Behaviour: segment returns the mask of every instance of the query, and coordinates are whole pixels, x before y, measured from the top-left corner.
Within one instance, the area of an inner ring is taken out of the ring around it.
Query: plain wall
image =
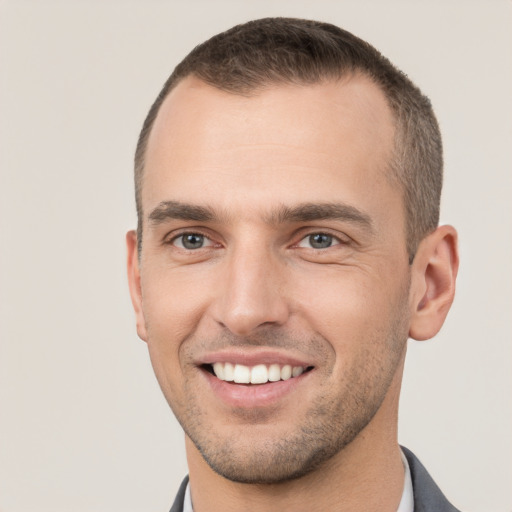
[[[0,512],[167,511],[186,469],[182,433],[157,387],[144,343],[137,339],[125,277],[124,232],[135,225],[132,179],[132,158],[138,132],[150,105],[170,71],[186,53],[209,36],[249,19],[277,15],[313,18],[335,23],[368,40],[400,67],[431,97],[444,135],[446,170],[442,219],[456,226],[460,232],[461,266],[456,301],[443,330],[434,341],[410,344],[401,404],[400,442],[414,450],[452,501],[462,509],[474,512],[511,511],[512,453],[511,367],[512,355],[512,167],[512,43],[511,39],[512,3],[504,0],[416,1],[166,1],[2,1],[0,11]]]

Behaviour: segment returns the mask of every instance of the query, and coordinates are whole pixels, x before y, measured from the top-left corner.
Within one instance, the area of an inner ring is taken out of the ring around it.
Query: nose
[[[256,331],[259,327],[273,325],[283,325],[289,317],[289,307],[284,292],[285,277],[283,273],[283,266],[269,250],[245,247],[235,251],[224,261],[224,270],[219,277],[220,282],[213,308],[214,319],[222,326],[228,329],[234,334],[240,336],[246,336]]]

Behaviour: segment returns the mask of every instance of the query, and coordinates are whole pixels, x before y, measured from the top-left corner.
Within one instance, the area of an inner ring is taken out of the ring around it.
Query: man
[[[171,511],[419,511],[454,511],[414,455],[397,444],[397,421],[399,394],[408,337],[424,341],[439,332],[452,302],[458,263],[455,229],[438,225],[442,170],[442,149],[438,127],[428,99],[369,44],[330,24],[291,19],[264,19],[237,26],[197,47],[177,66],[148,114],[137,147],[135,169],[138,230],[127,234],[129,280],[139,336],[146,341],[157,379],[185,433],[189,471]]]

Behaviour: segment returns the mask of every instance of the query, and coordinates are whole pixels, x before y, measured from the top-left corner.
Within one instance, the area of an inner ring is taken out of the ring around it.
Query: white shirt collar
[[[409,465],[407,459],[401,450],[401,456],[404,469],[405,476],[404,481],[404,486],[401,500],[397,510],[397,512],[414,512],[414,499],[412,481]]]
[[[184,512],[193,512],[193,510],[191,498],[190,486],[190,482],[188,482],[187,485],[184,498],[183,511]]]

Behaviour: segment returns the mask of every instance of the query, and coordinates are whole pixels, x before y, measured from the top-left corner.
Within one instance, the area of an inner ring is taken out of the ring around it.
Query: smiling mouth
[[[240,364],[235,364],[227,362],[215,362],[217,363],[203,365],[204,369],[221,380],[227,382],[232,382],[236,384],[265,384],[271,382],[285,381],[299,376],[312,370],[313,366],[297,366],[274,364],[267,365],[265,364],[258,364],[254,366],[248,366]]]

